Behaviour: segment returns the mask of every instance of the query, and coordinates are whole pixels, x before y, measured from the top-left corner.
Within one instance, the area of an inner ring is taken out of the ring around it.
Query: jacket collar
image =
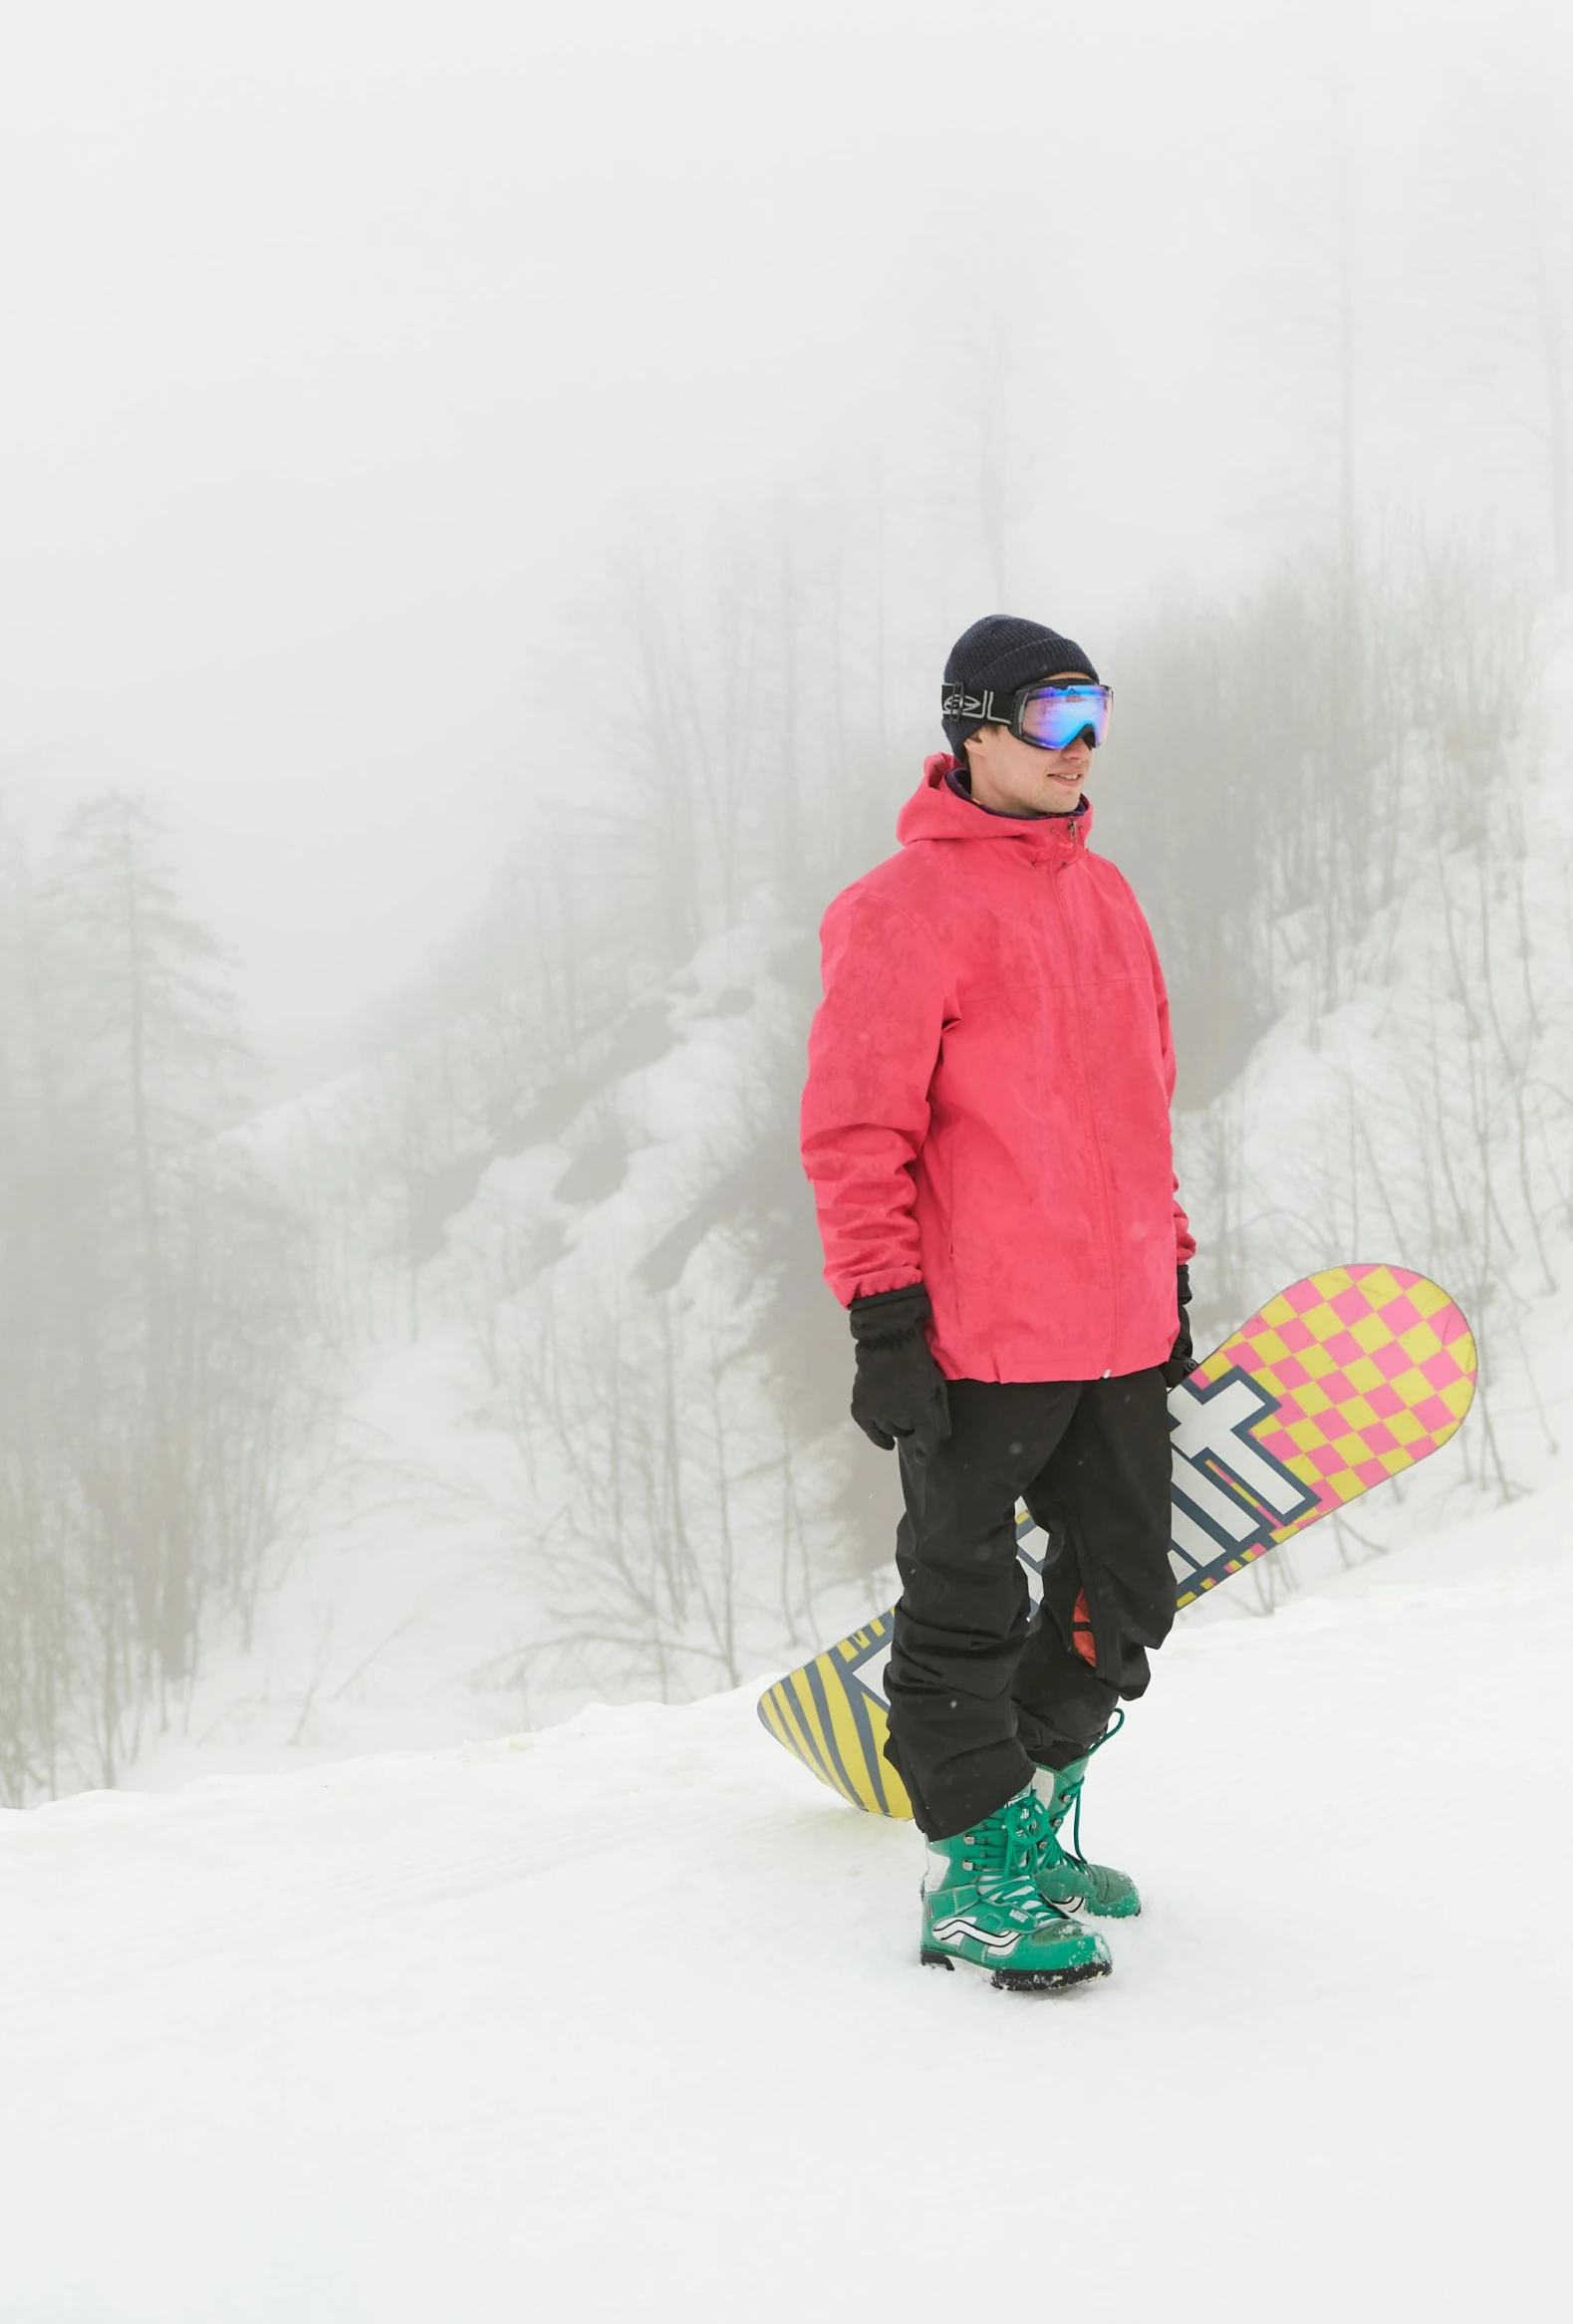
[[[1038,856],[1073,858],[1085,850],[1092,820],[1092,808],[1085,798],[1075,815],[1019,818],[990,813],[950,788],[946,778],[959,764],[949,753],[936,753],[925,759],[922,782],[898,814],[897,838],[904,847],[916,841],[997,841],[1023,848]]]

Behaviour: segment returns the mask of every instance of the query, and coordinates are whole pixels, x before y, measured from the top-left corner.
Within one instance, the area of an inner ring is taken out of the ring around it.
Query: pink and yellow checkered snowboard
[[[1208,1356],[1169,1397],[1173,1440],[1172,1559],[1182,1608],[1299,1531],[1434,1452],[1457,1430],[1475,1393],[1476,1359],[1472,1335],[1460,1310],[1436,1283],[1398,1266],[1356,1264],[1315,1273],[1282,1291]],[[912,1814],[905,1789],[882,1753],[888,1729],[884,1675],[891,1648],[892,1610],[769,1687],[757,1706],[763,1725],[819,1778],[860,1808],[899,1818]],[[1017,1509],[1018,1551],[1036,1597],[1047,1543],[1023,1506]]]

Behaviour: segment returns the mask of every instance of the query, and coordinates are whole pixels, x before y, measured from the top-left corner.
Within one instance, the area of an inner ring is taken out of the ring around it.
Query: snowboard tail
[[[1173,1435],[1172,1560],[1181,1609],[1281,1543],[1438,1450],[1458,1428],[1475,1394],[1476,1352],[1467,1321],[1442,1288],[1419,1274],[1392,1266],[1355,1264],[1314,1273],[1283,1290],[1214,1350],[1168,1398]],[[884,1677],[895,1610],[888,1610],[767,1689],[757,1707],[762,1724],[822,1781],[868,1812],[910,1818],[912,1808],[899,1776],[883,1755],[889,1725]],[[1022,1506],[1017,1508],[1017,1549],[1037,1599],[1046,1538]]]

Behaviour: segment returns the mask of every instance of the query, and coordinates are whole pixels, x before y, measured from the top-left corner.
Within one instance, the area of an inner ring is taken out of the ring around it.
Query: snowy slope
[[[1566,1673],[1573,1648],[1573,1492],[1558,1487],[1390,1558],[1265,1622],[1185,1629],[1089,1789],[1090,1840],[1144,1882],[1146,1918],[1114,1929],[1115,1977],[1069,1996],[1008,1996],[915,1963],[917,1836],[862,1817],[816,1786],[754,1723],[751,1688],[677,1709],[594,1710],[540,1737],[355,1761],[299,1775],[210,1779],[163,1796],[92,1794],[0,1821],[0,1989],[8,2102],[0,2119],[0,2314],[21,2324],[609,2324],[966,2314],[1003,2299],[1037,2311],[1249,2323],[1559,2313],[1565,2153],[1560,2080],[1569,2024]]]
[[[554,1632],[603,1613],[587,1583],[605,1563],[602,1504],[612,1489],[595,1413],[619,1393],[655,1402],[665,1370],[674,1372],[688,1461],[682,1482],[690,1527],[708,1543],[728,1524],[739,1538],[733,1676],[777,1651],[787,1629],[817,1638],[823,1620],[863,1618],[867,1593],[836,1594],[837,1560],[818,1559],[824,1606],[782,1582],[780,1424],[752,1345],[768,1288],[725,1203],[745,1171],[774,1200],[780,1150],[806,1224],[807,1200],[790,1140],[775,1139],[765,1169],[755,1168],[762,1119],[779,1096],[766,1060],[786,1040],[796,1064],[804,937],[775,918],[765,899],[744,925],[703,945],[679,975],[630,1013],[634,1053],[603,1077],[590,1068],[544,1134],[472,1170],[434,1233],[418,1278],[418,1337],[405,1330],[396,1272],[385,1329],[349,1354],[319,1481],[276,1558],[249,1648],[215,1650],[178,1717],[142,1750],[136,1780],[155,1783],[511,1731],[552,1718],[599,1694],[657,1691],[635,1653],[597,1671],[531,1656]],[[822,1514],[856,1456],[839,1395],[829,1405],[834,1439],[823,1457],[810,1448],[793,1478],[798,1522],[822,1542],[833,1529]],[[275,1159],[305,1133],[329,1148],[353,1126],[359,1093],[349,1082],[268,1118],[266,1148]],[[641,1509],[627,1496],[624,1523],[637,1557],[655,1558],[671,1499]],[[801,1284],[842,1357],[841,1325],[810,1257]],[[713,1660],[679,1674],[677,1693],[716,1684]]]
[[[1204,1323],[1225,1330],[1273,1287],[1341,1259],[1389,1259],[1434,1275],[1461,1304],[1477,1335],[1481,1392],[1467,1427],[1447,1451],[1266,1564],[1262,1588],[1317,1581],[1345,1558],[1420,1539],[1446,1523],[1567,1474],[1566,1425],[1573,1406],[1573,603],[1546,612],[1545,656],[1532,713],[1496,794],[1471,801],[1468,832],[1414,803],[1392,904],[1377,911],[1347,963],[1351,995],[1330,1011],[1316,1009],[1308,956],[1318,939],[1311,913],[1280,923],[1284,1011],[1213,1106],[1177,1122],[1178,1168],[1199,1239],[1193,1278]]]

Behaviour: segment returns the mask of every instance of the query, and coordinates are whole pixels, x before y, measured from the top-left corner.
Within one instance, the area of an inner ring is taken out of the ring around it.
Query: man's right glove
[[[928,1348],[923,1327],[931,1312],[925,1287],[918,1283],[852,1301],[849,1313],[856,1349],[856,1374],[851,1406],[852,1417],[876,1445],[892,1450],[898,1438],[911,1438],[914,1457],[922,1462],[950,1432],[947,1385]]]

